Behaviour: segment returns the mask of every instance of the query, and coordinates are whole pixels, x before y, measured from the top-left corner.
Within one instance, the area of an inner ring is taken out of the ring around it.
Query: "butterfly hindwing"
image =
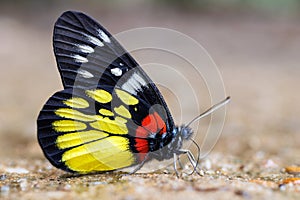
[[[148,107],[133,96],[122,90],[114,90],[110,87],[104,87],[95,89],[66,89],[56,93],[47,101],[39,115],[38,122],[38,136],[39,142],[51,163],[60,168],[83,173],[94,171],[107,171],[126,167],[137,163],[136,155],[134,153],[135,149],[132,145],[138,125],[136,121],[132,121],[132,115],[137,115],[137,106],[140,106],[139,112],[147,112]]]

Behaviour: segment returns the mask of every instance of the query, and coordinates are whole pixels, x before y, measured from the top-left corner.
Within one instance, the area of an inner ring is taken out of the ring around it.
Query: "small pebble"
[[[208,170],[204,172],[208,175],[214,175],[215,173],[216,172],[212,170]]]
[[[273,160],[269,159],[268,159],[265,164],[264,167],[267,168],[277,168],[278,166]]]
[[[5,171],[9,173],[13,173],[24,174],[30,173],[29,172],[27,169],[23,168],[6,168]]]
[[[204,176],[205,175],[204,170],[201,169],[199,172],[200,177],[201,176]]]
[[[289,167],[285,167],[285,171],[290,174],[300,174],[300,167],[298,166],[287,166]]]
[[[0,175],[0,181],[4,181],[7,177],[5,174],[1,174],[3,175]]]
[[[24,191],[26,190],[28,184],[27,179],[23,178],[22,178],[18,180],[21,190]]]
[[[0,193],[3,194],[7,194],[9,192],[10,188],[8,185],[4,185],[0,187]]]
[[[293,184],[294,185],[300,185],[300,178],[295,177],[293,178],[288,178],[283,180],[280,184],[281,185]]]
[[[254,183],[270,188],[273,188],[274,189],[278,187],[278,184],[272,181],[269,181],[257,179],[253,179],[253,180],[248,181]]]
[[[204,162],[204,165],[205,169],[210,170],[212,168],[212,164],[210,160],[208,159],[207,158]]]

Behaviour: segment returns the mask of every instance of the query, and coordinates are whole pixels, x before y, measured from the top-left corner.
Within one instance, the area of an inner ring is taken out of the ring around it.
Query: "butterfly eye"
[[[181,134],[184,139],[189,139],[190,137],[193,133],[192,129],[189,127],[184,126],[183,128],[182,126]]]

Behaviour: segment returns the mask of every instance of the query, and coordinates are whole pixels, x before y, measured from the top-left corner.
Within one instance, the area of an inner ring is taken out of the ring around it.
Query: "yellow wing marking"
[[[121,99],[124,104],[129,105],[134,105],[138,104],[139,100],[138,102],[138,99],[126,92],[118,89],[115,90],[118,97],[119,98]]]
[[[87,90],[86,93],[89,97],[100,103],[107,103],[111,101],[112,99],[112,95],[108,92],[102,89],[96,89],[94,90]]]
[[[126,124],[124,124],[128,121],[116,120],[112,120],[107,117],[103,117],[103,118],[91,123],[90,122],[90,126],[94,128],[95,129],[104,131],[115,134],[127,134],[128,132],[128,130]]]
[[[114,116],[114,113],[109,110],[105,109],[103,109],[103,108],[99,110],[99,113],[105,116]]]
[[[113,108],[115,109],[113,110],[118,114],[126,118],[131,118],[131,115],[128,109],[127,109],[122,105],[118,107]]]
[[[129,149],[129,141],[127,138],[116,136],[112,136],[98,141],[93,142],[77,147],[65,152],[62,156],[62,161],[65,162],[66,166],[72,170],[77,171],[82,173],[86,173],[94,171],[107,171],[121,168],[131,166],[134,162],[134,158],[132,154]]]
[[[60,117],[65,118],[65,120],[58,120],[52,123],[53,129],[57,132],[75,132],[85,130],[87,127],[89,125],[97,131],[102,131],[114,134],[128,134],[128,129],[126,125],[127,119],[131,119],[131,115],[129,111],[125,106],[122,105],[114,108],[115,114],[112,111],[103,108],[99,110],[100,115],[91,115],[85,114],[77,110],[70,108],[60,108],[55,111],[55,114]],[[112,95],[108,92],[102,89],[97,89],[93,90],[87,90],[86,93],[89,97],[100,103],[109,103],[112,99]],[[138,103],[138,99],[128,93],[118,89],[116,89],[117,97],[127,105],[134,105]],[[77,97],[72,98],[63,102],[67,105],[76,108],[82,107],[89,106],[87,101],[81,98]],[[77,141],[70,141],[70,144],[66,144],[62,142],[62,149],[64,145],[72,145],[72,143]],[[109,119],[110,116],[113,116],[116,114],[121,115],[114,118],[116,119]]]
[[[84,114],[79,111],[73,109],[67,108],[60,108],[55,111],[55,113],[56,115],[61,117],[75,120],[87,122],[91,122],[96,120],[100,118],[102,116],[92,115],[88,115]]]
[[[76,146],[81,144],[104,138],[108,136],[108,134],[103,132],[94,130],[89,130],[91,131],[86,131],[70,133],[58,136],[56,140],[56,145],[57,143],[58,148],[63,149]]]
[[[89,104],[85,99],[77,97],[72,97],[74,98],[71,98],[67,100],[63,101],[64,104],[70,107],[75,108],[85,108],[89,107]]]
[[[53,127],[56,132],[68,132],[79,131],[83,130],[87,128],[86,124],[81,122],[70,120],[57,120],[59,121],[54,121],[52,124]]]
[[[118,116],[114,119],[109,119],[108,117],[104,117],[99,115],[87,115],[80,112],[79,111],[67,108],[61,108],[55,111],[56,115],[61,117],[66,118],[66,120],[62,120],[54,121],[52,124],[54,130],[58,132],[70,132],[84,130],[88,127],[87,126],[84,122],[89,123],[90,126],[95,129],[101,131],[105,131],[110,133],[119,134],[127,134],[128,130],[126,124],[127,120],[123,118]],[[130,116],[129,110],[127,114],[126,111],[121,109],[119,113],[124,116],[129,114]]]
[[[117,116],[116,118],[115,116],[115,121],[122,123],[126,123],[127,121],[127,120],[121,117]]]

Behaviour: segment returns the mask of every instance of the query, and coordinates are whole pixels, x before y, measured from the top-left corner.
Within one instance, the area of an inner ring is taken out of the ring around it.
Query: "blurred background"
[[[43,158],[42,154],[36,139],[36,118],[45,101],[55,92],[62,88],[52,49],[52,37],[53,25],[61,13],[66,10],[79,10],[89,14],[99,21],[113,34],[133,28],[155,26],[173,29],[188,35],[204,46],[218,66],[223,78],[227,94],[233,98],[229,106],[226,121],[223,132],[213,152],[220,153],[224,156],[236,156],[247,161],[260,156],[269,158],[279,165],[284,164],[300,164],[300,95],[299,91],[300,75],[300,0],[230,0],[226,1],[210,0],[192,0],[188,1],[178,0],[129,0],[125,1],[117,0],[105,1],[89,0],[83,1],[75,0],[71,1],[51,0],[46,1],[34,0],[0,0],[0,59],[1,63],[0,84],[0,158],[6,160],[12,160],[19,157]],[[204,109],[209,105],[199,106]],[[166,96],[167,102],[172,100]]]

